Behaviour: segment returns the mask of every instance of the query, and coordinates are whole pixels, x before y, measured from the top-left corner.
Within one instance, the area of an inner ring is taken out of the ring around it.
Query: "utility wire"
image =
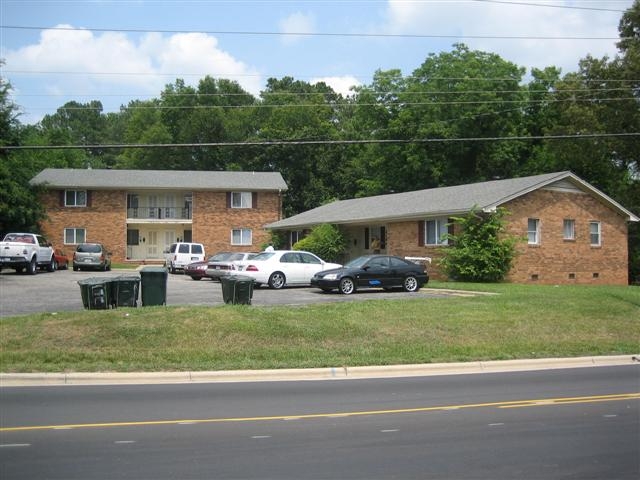
[[[470,105],[501,104],[536,104],[545,103],[549,104],[571,102],[597,102],[638,101],[633,97],[611,98],[596,98],[589,98],[545,99],[537,100],[530,99],[514,100],[481,100],[459,101],[427,102],[404,102],[400,101],[387,103],[336,103],[300,104],[262,104],[240,105],[178,105],[174,106],[156,105],[132,106],[122,106],[121,110],[197,110],[220,109],[282,109],[313,108],[349,108],[370,106],[375,107],[402,107],[425,106]],[[91,106],[67,107],[62,106],[55,111],[94,111],[99,109]],[[50,108],[30,108],[31,111],[48,110]]]
[[[587,40],[591,41],[598,40],[620,40],[631,39],[634,37],[597,37],[589,36],[585,37],[575,36],[509,35],[481,35],[453,34],[396,34],[374,33],[318,32],[285,32],[263,31],[231,31],[217,30],[205,31],[183,30],[162,30],[85,27],[81,28],[56,26],[56,27],[0,25],[0,29],[37,30],[76,31],[107,32],[176,34],[195,33],[214,35],[242,35],[265,36],[292,36],[315,37],[337,37],[360,38],[426,38],[449,39],[486,39],[509,40]]]
[[[263,141],[231,142],[214,142],[170,144],[127,144],[63,145],[32,145],[10,146],[0,146],[0,150],[67,150],[90,149],[127,149],[136,148],[140,149],[159,148],[187,148],[220,147],[272,146],[309,145],[347,145],[370,144],[408,144],[449,143],[499,141],[557,140],[562,139],[587,139],[616,137],[621,138],[640,137],[640,131],[630,133],[612,133],[590,134],[558,135],[526,136],[498,137],[439,138],[423,139],[378,139],[356,140],[285,140]]]
[[[384,91],[367,90],[357,93],[361,94],[376,95],[400,95],[404,96],[423,95],[452,95],[475,94],[506,94],[529,93],[545,94],[568,93],[576,93],[585,92],[585,89],[567,89],[544,91],[528,90],[524,88],[520,90],[477,90],[455,91],[450,90],[422,91],[402,91],[398,90]],[[14,97],[45,97],[50,98],[74,96],[75,97],[153,97],[150,99],[155,99],[162,100],[158,97],[178,97],[183,98],[194,97],[198,98],[219,97],[223,98],[228,97],[256,97],[250,93],[172,93],[162,92],[160,95],[144,93],[100,94],[43,94],[15,93]],[[334,93],[312,92],[275,91],[273,92],[262,92],[259,97],[281,97],[289,96],[293,97],[320,96],[328,97],[340,94]],[[616,88],[598,88],[595,92],[605,92],[628,91],[628,87],[620,87]]]
[[[526,2],[515,1],[497,0],[470,0],[477,2],[502,4],[518,6],[528,6],[548,8],[570,9],[579,10],[600,11],[609,12],[624,13],[626,10],[613,9],[594,7],[589,7],[569,5],[563,5],[545,4]]]

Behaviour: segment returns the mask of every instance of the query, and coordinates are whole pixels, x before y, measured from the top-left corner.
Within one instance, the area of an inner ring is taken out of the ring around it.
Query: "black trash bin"
[[[80,288],[83,305],[85,309],[108,309],[112,306],[111,291],[111,278],[103,277],[93,277],[77,281],[80,287]]]
[[[153,267],[145,267],[140,271],[141,281],[141,292],[142,306],[162,305],[166,305],[166,296],[168,272],[166,268],[162,267]]]
[[[137,303],[139,294],[140,277],[133,275],[122,275],[124,276],[119,276],[113,279],[111,283],[111,297],[114,307],[116,306],[137,307]]]
[[[241,275],[228,275],[220,278],[222,287],[223,301],[227,304],[239,304],[250,305],[253,293],[254,279],[250,277]]]

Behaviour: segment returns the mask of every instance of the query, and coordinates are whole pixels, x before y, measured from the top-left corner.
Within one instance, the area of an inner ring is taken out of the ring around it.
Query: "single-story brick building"
[[[628,284],[628,222],[638,222],[640,218],[594,187],[569,171],[534,176],[337,201],[285,219],[268,224],[267,228],[288,233],[289,243],[293,244],[315,225],[326,223],[338,225],[349,238],[349,249],[346,259],[373,252],[373,238],[380,242],[380,251],[402,256],[429,257],[433,259],[430,274],[433,279],[445,279],[437,263],[448,243],[442,236],[448,231],[451,216],[463,216],[475,207],[487,213],[503,206],[509,213],[506,219],[507,233],[524,239],[518,246],[516,259],[507,280],[518,283],[563,284]]]
[[[170,244],[178,241],[203,243],[208,255],[223,251],[258,251],[271,238],[262,226],[282,218],[282,195],[288,188],[280,173],[265,172],[132,170],[89,169],[45,169],[33,178],[30,183],[44,188],[41,198],[46,211],[46,219],[41,226],[44,234],[55,244],[72,248],[80,242],[102,242],[112,254],[112,262],[137,262],[162,260],[164,251]]]

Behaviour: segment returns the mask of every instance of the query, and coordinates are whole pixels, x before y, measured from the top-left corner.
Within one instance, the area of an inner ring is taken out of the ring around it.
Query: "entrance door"
[[[149,231],[147,237],[147,243],[146,241],[147,249],[147,258],[154,259],[160,258],[160,253],[158,247],[158,231]]]

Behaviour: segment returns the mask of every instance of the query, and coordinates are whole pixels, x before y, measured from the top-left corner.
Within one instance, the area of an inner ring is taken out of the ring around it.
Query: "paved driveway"
[[[113,270],[109,272],[75,272],[71,270],[52,272],[40,272],[34,276],[17,274],[12,270],[3,270],[0,274],[0,317],[42,312],[75,311],[83,309],[78,281],[92,277],[116,277],[122,275],[137,275],[136,270]],[[336,293],[323,293],[319,289],[298,287],[273,290],[264,287],[254,290],[252,305],[257,306],[280,305],[297,305],[346,301],[360,301],[372,299],[388,299],[436,297],[448,296],[447,292],[435,292],[424,289],[414,293],[407,293],[402,291],[386,292],[381,290],[363,291],[347,296]],[[182,274],[169,274],[167,288],[167,305],[204,305],[215,306],[223,304],[221,284],[207,279],[196,281]]]

